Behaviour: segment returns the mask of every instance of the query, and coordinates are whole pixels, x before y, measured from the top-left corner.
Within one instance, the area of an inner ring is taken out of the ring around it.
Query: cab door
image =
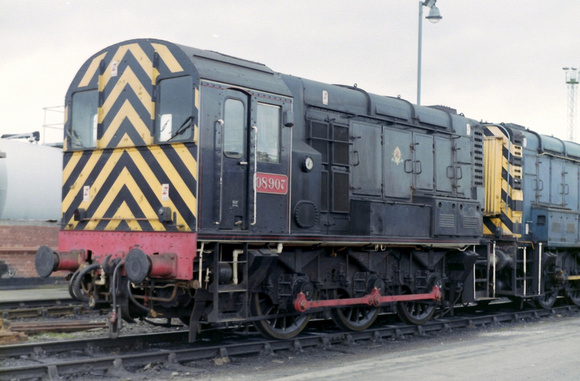
[[[251,193],[249,190],[251,173],[249,158],[250,122],[250,109],[251,99],[247,93],[228,89],[224,89],[219,93],[218,99],[222,101],[215,105],[219,107],[214,125],[215,133],[214,214],[215,223],[219,229],[248,229],[249,223],[249,218],[248,214],[249,206],[248,198]]]
[[[210,90],[212,101],[203,105],[214,110],[208,114],[215,116],[213,120],[214,137],[213,190],[213,216],[214,226],[221,230],[238,230],[265,233],[281,233],[289,231],[291,132],[291,99],[269,97],[263,94],[229,88],[217,89]]]
[[[251,226],[253,230],[265,233],[289,233],[290,203],[290,190],[291,138],[293,121],[291,98],[268,97],[264,94],[258,94],[253,100],[255,118],[252,128],[251,155],[250,162],[254,165],[253,194],[250,199],[256,201],[253,206]]]

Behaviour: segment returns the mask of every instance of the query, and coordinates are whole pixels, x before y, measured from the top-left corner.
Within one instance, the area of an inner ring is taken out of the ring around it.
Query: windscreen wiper
[[[72,146],[75,147],[80,148],[78,147],[83,148],[85,147],[82,140],[76,131],[71,126],[70,128],[65,130],[67,134],[71,139]],[[79,142],[74,142],[74,140],[75,139]]]
[[[181,125],[176,131],[167,141],[170,141],[179,135],[183,134],[184,133],[192,126],[193,116],[189,116]]]

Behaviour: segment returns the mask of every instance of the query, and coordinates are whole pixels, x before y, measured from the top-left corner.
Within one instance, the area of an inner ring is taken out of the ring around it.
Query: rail
[[[10,366],[13,361],[4,359],[4,364],[0,363],[0,379],[37,378],[54,379],[72,374],[80,375],[98,371],[124,370],[130,367],[142,367],[151,363],[158,363],[167,365],[184,364],[191,361],[263,354],[270,354],[277,351],[299,351],[303,349],[316,347],[329,348],[333,346],[366,341],[379,342],[385,339],[395,339],[411,335],[424,335],[435,332],[446,332],[454,329],[469,328],[505,323],[518,323],[526,320],[558,315],[566,312],[577,314],[580,310],[579,306],[564,306],[545,310],[530,310],[496,313],[484,315],[472,315],[468,313],[462,316],[434,320],[422,326],[416,326],[401,324],[393,324],[360,332],[347,332],[332,330],[321,332],[314,330],[308,331],[291,340],[274,340],[245,338],[209,346],[205,343],[200,343],[193,346],[187,344],[174,349],[167,349],[167,345],[159,349],[142,352],[143,342],[152,343],[171,342],[183,344],[187,342],[187,332],[138,336],[127,336],[112,340],[108,339],[64,341],[47,343],[19,344],[0,347],[0,358],[31,357],[33,364],[21,366]],[[49,353],[71,352],[76,351],[86,353],[83,358],[72,358],[68,360],[51,361],[40,364],[33,360],[39,355],[45,356]],[[127,354],[120,356],[98,356],[111,351],[103,351],[102,348],[124,348],[132,343],[133,347]]]

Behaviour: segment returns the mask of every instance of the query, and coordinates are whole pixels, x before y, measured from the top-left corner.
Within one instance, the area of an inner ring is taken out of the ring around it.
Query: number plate
[[[288,180],[287,176],[278,174],[262,173],[258,172],[256,175],[256,182],[257,192],[261,193],[280,194],[287,194],[288,190]]]

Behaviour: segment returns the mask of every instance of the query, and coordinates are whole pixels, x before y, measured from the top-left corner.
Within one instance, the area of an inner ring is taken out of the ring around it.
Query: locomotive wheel
[[[572,281],[574,282],[569,282],[569,283],[565,289],[565,293],[567,300],[571,303],[575,305],[580,306],[580,281]]]
[[[545,309],[551,309],[555,303],[557,299],[559,291],[558,287],[554,287],[551,281],[546,281],[544,284],[544,294],[539,296],[535,298],[535,302],[538,307]],[[548,273],[543,273],[544,279],[549,279]]]
[[[252,296],[251,305],[251,312],[254,317],[266,316],[271,315],[268,318],[254,322],[255,327],[263,334],[268,337],[281,340],[293,338],[299,334],[307,325],[310,319],[310,315],[306,314],[295,314],[295,310],[289,310],[282,308],[278,305],[273,304],[270,298],[266,294],[258,293]]]
[[[556,270],[553,264],[550,264],[555,256],[550,253],[544,253],[547,255],[542,259],[548,264],[544,266],[542,272],[542,283],[544,294],[539,296],[534,300],[536,305],[544,309],[551,309],[555,303],[558,297],[559,289],[555,283],[551,280],[554,278]]]
[[[331,316],[336,325],[343,329],[353,331],[361,331],[366,329],[372,325],[379,315],[381,309],[376,307],[362,306],[355,306],[340,308],[333,308],[331,311]],[[349,297],[347,293],[343,290],[336,290],[333,296],[336,299]]]
[[[409,324],[416,325],[421,325],[425,323],[432,318],[434,314],[436,309],[436,305],[432,302],[423,302],[417,301],[415,302],[397,302],[397,308],[398,316],[405,322]],[[404,292],[405,294],[409,292]]]
[[[557,299],[558,294],[558,290],[557,289],[555,290],[551,290],[536,298],[535,301],[537,305],[541,308],[545,309],[549,309],[552,308],[555,303]]]

